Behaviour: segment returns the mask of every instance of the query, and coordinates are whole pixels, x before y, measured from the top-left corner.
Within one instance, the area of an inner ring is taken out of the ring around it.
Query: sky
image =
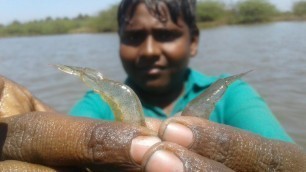
[[[106,9],[113,4],[117,4],[121,0],[0,0],[0,24],[8,24],[13,21],[16,20],[23,22],[29,21],[37,19],[43,19],[49,16],[53,18],[60,17],[75,17],[79,14],[84,14],[93,15],[97,14],[100,10]]]
[[[68,17],[70,18],[75,17],[79,14],[83,14],[94,15],[100,11],[106,9],[112,5],[117,4],[121,0],[0,0],[0,24],[8,24],[15,20],[19,21],[24,22],[40,19],[44,19],[49,16],[53,18],[60,17]],[[296,0],[270,0],[270,2],[276,5],[279,9],[283,11],[287,11],[291,9],[292,3]],[[234,3],[239,0],[223,0],[224,2],[229,3]]]

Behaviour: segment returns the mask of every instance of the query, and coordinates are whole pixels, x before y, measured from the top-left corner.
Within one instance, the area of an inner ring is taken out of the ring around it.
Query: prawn
[[[127,122],[125,123],[140,125],[145,127],[145,120],[140,100],[132,89],[125,84],[104,78],[100,72],[90,68],[77,67],[73,66],[61,65],[58,64],[53,66],[57,68],[57,69],[65,73],[78,76],[85,84],[99,94],[102,98],[104,100],[109,104],[114,114],[116,121]]]
[[[103,76],[100,72],[90,68],[77,67],[73,66],[62,65],[56,64],[55,67],[59,70],[66,73],[78,76],[85,84],[99,94],[110,106],[115,116],[115,121],[125,122],[131,124],[145,126],[145,120],[140,100],[133,90],[125,84],[108,79],[103,77]],[[185,116],[194,116],[206,119],[208,119],[211,113],[214,109],[216,104],[221,98],[226,91],[229,85],[230,85],[237,80],[251,71],[219,79],[215,82],[204,92],[199,96],[190,102],[180,115]]]
[[[224,78],[219,79],[207,88],[208,89],[191,101],[186,107],[181,114],[183,116],[191,116],[200,117],[208,120],[211,113],[214,109],[215,108],[215,104],[219,101],[226,91],[229,86],[234,82],[239,79],[243,76],[252,71],[251,69],[250,71],[231,76]]]

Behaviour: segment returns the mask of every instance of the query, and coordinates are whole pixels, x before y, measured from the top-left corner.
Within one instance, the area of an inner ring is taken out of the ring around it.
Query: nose
[[[161,51],[159,43],[155,40],[153,36],[148,36],[145,41],[144,41],[142,46],[141,49],[141,57],[150,58],[154,58],[155,56],[155,58],[160,56]]]

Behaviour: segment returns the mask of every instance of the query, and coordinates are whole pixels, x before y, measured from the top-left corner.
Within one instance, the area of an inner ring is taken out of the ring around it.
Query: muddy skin
[[[12,159],[50,166],[79,166],[80,170],[88,167],[94,171],[100,171],[100,165],[88,166],[88,164],[108,164],[110,169],[118,171],[130,167],[130,171],[140,171],[141,167],[134,164],[130,159],[128,150],[131,139],[138,135],[150,135],[152,131],[140,132],[136,127],[133,129],[127,128],[123,134],[121,129],[126,125],[119,123],[108,123],[109,127],[105,127],[105,123],[95,123],[97,121],[80,118],[76,119],[72,117],[48,113],[37,112],[3,119],[0,120],[1,125],[1,140],[6,140],[0,144],[2,148],[1,157],[2,160],[8,160]],[[230,171],[230,169],[237,171],[303,171],[306,167],[306,156],[301,148],[295,145],[282,142],[269,140],[234,128],[213,123],[193,117],[177,117],[167,121],[161,126],[161,131],[170,123],[178,123],[186,126],[191,129],[194,135],[194,142],[187,149],[173,143],[163,142],[148,152],[143,165],[145,167],[145,163],[150,157],[152,153],[158,150],[164,150],[173,153],[180,158],[184,165],[185,171],[191,171],[199,169],[209,171]],[[14,165],[15,162],[10,162],[4,161],[0,163],[0,168],[7,169],[15,171],[19,164]],[[20,169],[29,168],[29,171],[44,171],[46,167],[26,164],[25,166],[21,164]],[[269,153],[264,155],[260,153],[262,149]],[[121,164],[121,166],[114,168],[115,164]],[[129,164],[122,164],[122,162],[132,162]],[[162,131],[159,136],[163,139]],[[213,159],[218,162],[210,163]],[[119,127],[121,132],[116,132]],[[188,152],[188,149],[194,152]],[[37,152],[33,154],[28,152]],[[121,151],[113,150],[120,149]],[[120,154],[113,154],[117,152]]]
[[[39,165],[23,162],[19,161],[9,160],[7,161],[2,161],[0,164],[0,171],[17,172],[23,171],[24,172],[30,172],[32,170],[33,172],[33,170],[37,172],[54,172],[58,171],[58,170],[51,168]]]
[[[12,81],[7,79],[0,75],[0,118],[9,117],[14,115],[21,114],[34,111],[44,111],[54,112],[56,111],[46,105],[36,98],[32,96],[30,92],[25,88]]]
[[[73,167],[54,167],[54,168],[41,165],[37,164],[29,163],[20,161],[12,160],[8,160],[0,162],[0,171],[11,172],[34,172],[32,171],[39,172],[77,172],[86,171],[86,169],[77,168]]]
[[[1,127],[1,140],[6,140],[2,144],[1,160],[17,160],[50,166],[80,166],[85,167],[89,164],[120,164],[125,167],[131,166],[135,168],[135,163],[130,159],[129,148],[132,139],[139,135],[144,136],[156,134],[149,129],[137,127],[132,127],[122,123],[112,122],[98,122],[94,120],[90,120],[85,118],[78,118],[67,116],[63,114],[46,113],[38,112],[32,112],[34,113],[20,115],[12,117],[0,119]],[[122,164],[125,162],[131,162],[131,164]]]
[[[232,127],[210,122],[206,119],[200,120],[198,117],[176,117],[168,120],[163,123],[160,129],[159,136],[163,138],[163,132],[169,123],[177,123],[185,126],[191,130],[193,134],[193,141],[191,145],[189,145],[188,149],[210,159],[221,163],[235,171],[304,171],[306,168],[306,154],[302,148],[294,144],[282,142],[283,141],[272,140],[266,139],[257,135]]]

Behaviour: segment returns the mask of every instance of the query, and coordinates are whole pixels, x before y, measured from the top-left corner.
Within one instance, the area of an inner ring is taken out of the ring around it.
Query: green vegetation
[[[266,0],[247,0],[238,3],[236,8],[237,8],[235,12],[236,20],[236,22],[241,23],[256,23],[270,21],[277,11],[275,6],[270,3]]]
[[[74,19],[62,18],[53,19],[49,17],[45,18],[47,19],[37,21],[33,21],[25,23],[21,23],[17,21],[15,21],[8,25],[9,26],[0,27],[0,36],[3,37],[9,36],[38,35],[60,34],[64,34],[69,33],[75,29],[85,26],[89,17],[87,16],[80,15]]]
[[[199,1],[197,7],[197,20],[200,22],[209,22],[219,20],[223,18],[225,13],[225,4],[220,1],[208,0],[204,0],[206,1]]]
[[[95,33],[115,31],[117,30],[116,15],[117,17],[117,6],[114,6],[109,9],[105,11],[101,11],[97,16],[78,15],[77,17],[72,19],[64,18],[60,18],[52,19],[50,16],[43,20],[37,20],[25,23],[20,23],[19,21],[15,21],[10,24],[6,26],[0,25],[0,37],[16,36],[20,36],[45,35],[58,34],[81,33]]]
[[[228,24],[237,24],[254,23],[274,21],[295,20],[306,20],[306,0],[302,0],[294,3],[293,6],[292,11],[286,12],[279,12],[274,5],[273,5],[267,0],[241,0],[229,7],[221,0],[198,0],[197,13],[197,18],[199,27],[202,28]],[[71,19],[65,18],[58,18],[54,19],[50,17],[42,20],[37,20],[29,22],[23,23],[15,21],[8,25],[4,25],[0,24],[0,37],[19,36],[45,35],[58,34],[81,33],[89,33],[112,32],[117,31],[117,24],[116,20],[117,12],[117,6],[113,6],[104,11],[102,11],[96,16],[79,15],[76,17]]]
[[[293,13],[298,16],[306,16],[306,1],[297,1],[299,2],[295,2],[293,6]]]
[[[88,26],[93,29],[94,32],[105,32],[116,31],[117,29],[117,8],[119,7],[115,6],[112,6],[111,8],[105,11],[100,12],[98,16],[94,17],[91,18],[89,22]]]

